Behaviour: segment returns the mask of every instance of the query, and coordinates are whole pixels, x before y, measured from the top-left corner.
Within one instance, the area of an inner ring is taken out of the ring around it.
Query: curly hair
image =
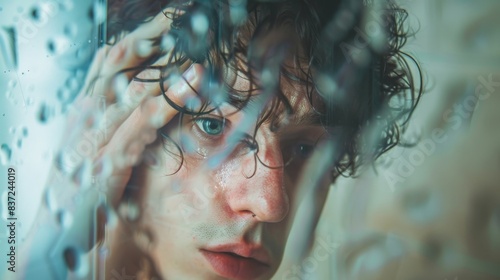
[[[184,1],[178,0],[109,0],[108,5],[107,41],[111,45],[122,35],[130,32],[168,7],[174,8],[176,12],[164,13],[172,19],[169,33],[175,41],[170,60],[162,69],[162,76],[157,80],[161,86],[173,68],[187,62],[204,64],[207,69],[207,79],[227,88],[225,99],[241,110],[259,89],[254,74],[265,69],[275,70],[277,85],[259,85],[273,87],[273,99],[260,116],[255,133],[262,122],[275,121],[277,109],[292,113],[290,102],[281,90],[281,83],[298,83],[305,86],[307,96],[323,125],[336,133],[341,154],[336,155],[333,176],[352,176],[368,155],[372,160],[402,142],[402,134],[422,94],[422,76],[417,61],[401,50],[411,33],[404,25],[408,13],[390,0],[378,7],[364,5],[364,1],[328,0],[261,1],[201,0]],[[242,71],[249,78],[252,86],[251,90],[245,93],[239,92],[224,80],[228,69]],[[197,32],[191,22],[193,15],[202,15],[208,22],[208,31],[203,33]],[[167,101],[182,114],[195,115],[207,114],[210,110],[191,111],[174,103],[164,94]],[[370,144],[361,140],[362,130],[374,125],[378,128]],[[214,92],[208,89],[199,94],[207,104],[215,99]],[[293,63],[286,64],[284,58],[278,55],[284,52],[293,53]],[[420,85],[415,84],[410,62],[416,64]],[[148,69],[150,63],[166,53],[162,53],[143,64],[138,68]],[[377,28],[378,35],[369,36],[367,30],[370,26]],[[163,38],[151,38],[155,44],[161,44]]]

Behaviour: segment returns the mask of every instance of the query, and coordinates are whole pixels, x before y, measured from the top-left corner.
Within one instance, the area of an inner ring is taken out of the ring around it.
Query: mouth
[[[223,246],[219,246],[212,248],[200,249],[200,251],[216,273],[223,277],[240,280],[247,279],[255,279],[269,271],[270,266],[269,263],[269,256],[262,248],[250,249],[246,246],[242,245],[227,245]]]

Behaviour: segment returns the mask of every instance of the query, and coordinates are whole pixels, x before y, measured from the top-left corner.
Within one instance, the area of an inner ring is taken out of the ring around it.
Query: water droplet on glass
[[[70,90],[66,88],[62,88],[57,91],[57,98],[64,104],[70,103],[72,95]]]
[[[143,155],[143,161],[148,167],[155,168],[159,167],[159,160],[157,157],[156,153],[148,149],[148,150],[145,151]]]
[[[70,47],[71,43],[67,38],[63,37],[57,37],[55,38],[50,39],[47,43],[47,48],[50,53],[54,55],[57,55],[62,54],[67,51]]]
[[[52,212],[55,212],[57,208],[57,201],[54,192],[51,187],[48,187],[45,191],[43,197],[43,201],[48,210]]]
[[[64,30],[63,31],[66,36],[71,37],[76,37],[76,36],[78,32],[78,26],[74,23],[68,23],[64,26]]]
[[[330,97],[334,97],[334,93],[338,90],[338,86],[332,75],[324,74],[320,74],[316,77],[317,85],[318,89],[321,95],[328,100],[330,100]]]
[[[56,215],[57,219],[57,221],[62,228],[66,229],[70,228],[73,222],[73,218],[71,213],[65,210],[59,210]]]
[[[145,251],[149,251],[152,244],[152,236],[148,231],[142,230],[140,231],[136,231],[135,236],[134,234],[134,239],[136,243],[141,249]]]
[[[95,1],[94,7],[94,11],[95,23],[99,24],[103,23],[106,19],[107,9],[105,4],[101,1]]]
[[[63,255],[65,260],[65,262],[68,268],[69,269],[73,271],[77,268],[79,260],[79,253],[75,248],[71,247],[64,249]]]
[[[113,81],[113,85],[117,101],[117,103],[121,104],[124,100],[124,96],[127,90],[128,84],[128,79],[125,74],[120,74],[115,77]]]
[[[82,203],[83,199],[81,193],[76,193],[78,194],[74,195],[72,200],[74,204],[79,205]]]
[[[174,182],[172,182],[171,186],[171,190],[175,193],[180,193],[183,188],[183,184],[178,180],[174,180]]]
[[[188,110],[193,112],[200,111],[200,109],[202,106],[202,104],[199,98],[195,97],[187,97],[185,101],[185,105]]]
[[[191,137],[188,135],[181,135],[183,136],[181,139],[181,146],[184,150],[186,153],[191,154],[197,152],[195,153],[203,154],[203,152],[207,152],[199,150],[201,149],[197,142]]]
[[[353,62],[360,66],[366,66],[370,63],[371,59],[371,55],[368,49],[364,48],[366,49],[363,49],[351,52],[351,54]]]
[[[172,36],[167,34],[162,37],[161,46],[162,49],[166,51],[172,50],[175,45],[175,38]]]
[[[272,70],[268,68],[265,68],[261,73],[261,82],[263,86],[263,87],[272,88],[273,88],[276,83],[278,80]]]
[[[6,99],[11,100],[11,102],[13,98],[13,94],[12,90],[7,90],[6,93]]]
[[[34,104],[34,100],[33,97],[28,97],[26,101],[26,105],[29,106],[33,105]]]
[[[55,43],[53,41],[49,41],[47,45],[47,47],[50,53],[55,53],[56,49]]]
[[[32,18],[34,21],[38,21],[40,18],[40,11],[38,7],[36,7],[32,9],[30,14]]]
[[[6,27],[0,29],[0,53],[3,58],[4,64],[5,69],[17,69],[17,50],[16,46],[15,41],[16,36],[14,28],[4,28]]]
[[[92,164],[90,160],[84,160],[73,175],[73,182],[83,189],[90,187],[92,184]]]
[[[443,248],[443,242],[433,238],[429,238],[427,241],[422,244],[421,251],[422,255],[430,261],[435,262],[439,261],[440,257],[442,256]]]
[[[423,191],[412,192],[408,192],[404,194],[403,201],[403,207],[410,218],[418,222],[429,222],[438,218],[441,208],[440,202],[438,196],[427,191],[421,190]]]
[[[81,278],[85,277],[88,273],[89,267],[87,261],[87,260],[84,256],[84,251],[71,246],[66,248],[63,252],[63,257],[65,261],[66,265],[70,271],[73,271],[77,276]]]
[[[117,224],[118,226],[118,217],[116,213],[112,207],[106,204],[102,204],[97,207],[98,216],[104,218],[107,227],[110,228],[114,228]]]
[[[79,87],[80,82],[79,81],[76,77],[72,76],[74,77],[69,77],[66,81],[66,87],[70,90],[74,91],[78,89]]]
[[[11,89],[15,88],[17,84],[17,81],[13,79],[14,80],[10,80],[8,83],[8,88]]]
[[[207,32],[209,27],[209,23],[208,19],[205,15],[200,13],[195,13],[191,18],[191,23],[193,31],[199,35],[203,35]]]
[[[81,156],[71,149],[67,149],[69,150],[60,151],[55,157],[54,166],[65,175],[69,175],[74,173],[74,171],[77,167],[77,163],[81,161]]]
[[[51,150],[46,150],[48,151],[44,151],[42,155],[42,159],[47,162],[51,162],[53,159],[53,154]]]
[[[17,139],[16,144],[16,145],[18,148],[22,148],[22,140],[21,138]]]
[[[139,216],[139,208],[136,203],[129,201],[128,202],[124,202],[120,204],[118,212],[119,212],[120,216],[132,222],[136,220]]]
[[[7,165],[10,163],[12,152],[10,148],[7,144],[2,144],[0,148],[0,160],[2,165]]]
[[[147,40],[141,40],[136,43],[136,52],[139,57],[146,57],[150,55],[153,49],[151,41]]]
[[[13,126],[9,128],[9,132],[10,134],[14,134],[16,132],[16,128]]]
[[[93,54],[93,49],[89,46],[91,45],[80,45],[78,49],[77,48],[76,56],[78,59],[83,60],[90,59]],[[88,42],[89,44],[93,41],[89,40]]]
[[[208,157],[208,153],[206,148],[198,147],[196,150],[197,153],[202,156],[203,159],[206,159]]]
[[[73,9],[74,5],[73,1],[71,0],[64,0],[60,2],[61,8],[68,11]]]
[[[100,256],[103,260],[106,259],[109,254],[109,250],[108,247],[104,246],[101,246],[98,250]]]
[[[46,123],[52,116],[51,108],[49,107],[44,103],[43,102],[40,106],[38,114],[38,120],[42,123]]]
[[[87,14],[88,18],[92,21],[93,21],[95,16],[94,7],[90,7]]]
[[[74,73],[74,77],[77,81],[82,79],[85,78],[86,72],[80,69],[77,69]]]
[[[339,12],[336,18],[335,23],[335,27],[337,27],[341,31],[345,31],[350,29],[350,28],[353,24],[355,20],[355,16],[354,15],[351,11],[347,9],[343,9],[343,10]]]
[[[355,255],[354,259],[348,262],[346,266],[349,272],[350,276],[348,279],[358,279],[362,275],[367,275],[374,272],[380,271],[392,263],[398,261],[406,252],[400,239],[390,235],[385,238],[383,237],[374,239],[373,241],[365,240],[364,241],[369,243],[358,249],[360,253]]]
[[[241,25],[246,22],[248,14],[247,13],[246,7],[243,5],[231,5],[230,12],[230,18],[232,23],[237,26]]]
[[[26,88],[27,91],[29,92],[33,92],[35,89],[35,85],[33,84],[29,84]]]

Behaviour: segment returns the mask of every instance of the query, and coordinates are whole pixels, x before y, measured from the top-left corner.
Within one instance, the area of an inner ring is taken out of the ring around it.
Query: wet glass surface
[[[0,1],[0,179],[8,184],[1,190],[2,223],[16,227],[2,232],[1,252],[15,251],[15,273],[10,254],[0,265],[2,279],[95,279],[500,279],[500,110],[500,39],[497,1],[395,1],[406,11],[394,10],[402,26],[388,24],[385,1],[326,1],[315,7],[306,1],[285,1],[289,6],[271,1],[156,1],[44,0]],[[262,20],[273,5],[293,11],[271,25]],[[306,24],[311,10],[322,20],[321,27]],[[404,27],[407,34],[394,37],[395,27]],[[349,161],[361,164],[354,175]],[[393,47],[409,37],[402,50]],[[263,10],[247,10],[255,5],[262,5]]]

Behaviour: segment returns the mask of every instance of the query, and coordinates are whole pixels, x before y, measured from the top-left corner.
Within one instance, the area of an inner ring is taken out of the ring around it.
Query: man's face
[[[291,86],[283,90],[293,108],[293,114],[286,116],[283,111],[276,111],[279,121],[278,129],[273,129],[270,121],[264,122],[258,129],[254,139],[259,149],[245,136],[254,135],[259,110],[252,103],[240,110],[228,104],[223,104],[211,113],[197,117],[185,115],[171,122],[163,132],[172,139],[151,148],[158,161],[152,166],[145,165],[138,169],[135,178],[139,178],[135,183],[143,190],[140,203],[143,210],[140,220],[141,227],[148,230],[154,245],[148,247],[148,251],[159,273],[167,279],[218,279],[222,278],[237,279],[268,279],[275,273],[280,263],[296,207],[294,204],[301,172],[319,139],[324,137],[325,130],[316,120],[314,111],[301,88]],[[240,75],[236,75],[234,89],[248,91],[250,87],[248,80]],[[177,143],[183,152],[182,158],[173,143]],[[330,184],[326,178],[320,182],[325,185]]]

